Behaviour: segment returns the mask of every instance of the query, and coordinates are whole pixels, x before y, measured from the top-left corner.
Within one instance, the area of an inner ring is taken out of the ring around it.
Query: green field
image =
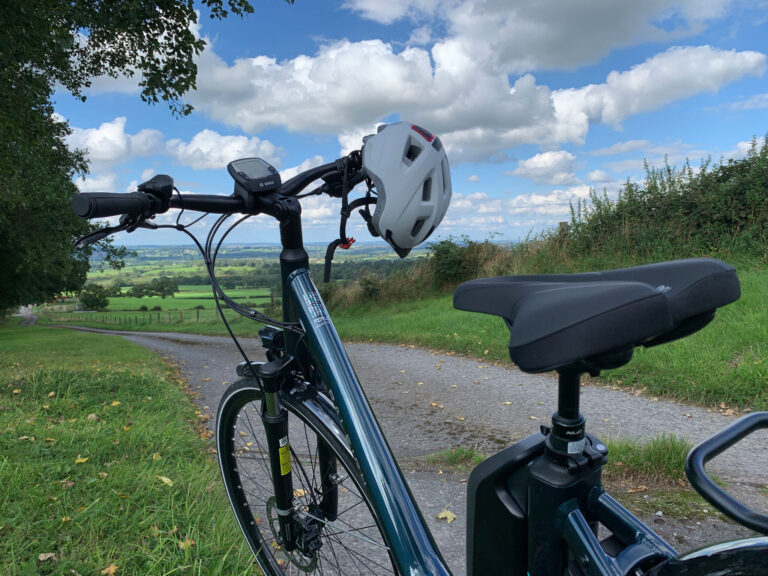
[[[162,298],[158,296],[149,296],[140,298],[130,297],[109,297],[109,311],[137,311],[143,306],[151,309],[159,306],[163,311],[172,310],[189,310],[199,306],[206,308],[215,308],[215,301],[210,289],[203,286],[187,286],[180,286],[180,292],[171,297]],[[239,288],[226,291],[229,296],[238,301],[257,301],[268,302],[270,297],[270,290],[265,288],[257,288],[247,289]]]
[[[70,574],[191,574],[197,576],[224,574],[254,575],[253,562],[233,518],[211,451],[211,442],[203,427],[206,418],[188,398],[177,376],[152,353],[122,339],[41,327],[18,327],[14,319],[0,328],[0,379],[0,508],[0,574],[11,576]]]

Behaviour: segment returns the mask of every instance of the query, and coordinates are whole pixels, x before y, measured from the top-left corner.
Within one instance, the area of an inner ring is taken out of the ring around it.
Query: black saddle
[[[740,285],[734,268],[719,260],[702,258],[681,260],[615,270],[588,273],[514,276],[473,280],[462,284],[454,291],[454,308],[502,316],[510,330],[509,352],[512,360],[525,372],[540,372],[573,366],[590,372],[622,365],[630,360],[634,347],[640,345],[648,347],[677,339],[697,331],[711,321],[717,308],[739,299]]]

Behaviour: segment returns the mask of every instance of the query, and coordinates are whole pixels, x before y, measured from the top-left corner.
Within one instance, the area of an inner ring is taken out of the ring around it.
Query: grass
[[[462,471],[469,472],[487,457],[471,448],[457,447],[459,448],[442,450],[424,457],[424,461],[431,467],[438,468],[445,468],[456,471]]]
[[[606,477],[610,479],[633,480],[642,483],[670,483],[674,485],[685,485],[684,461],[688,453],[693,447],[692,442],[674,435],[661,434],[648,440],[644,443],[628,439],[610,440],[606,443],[609,449],[609,460],[604,470]]]
[[[10,576],[40,574],[131,574],[253,574],[252,559],[233,520],[210,450],[210,440],[201,425],[206,416],[198,414],[176,378],[151,352],[122,340],[42,327],[20,327],[10,324],[0,327],[0,378],[0,508],[0,573]]]

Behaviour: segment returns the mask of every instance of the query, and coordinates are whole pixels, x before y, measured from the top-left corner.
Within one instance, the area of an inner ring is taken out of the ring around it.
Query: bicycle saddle
[[[513,276],[472,280],[462,284],[454,291],[454,308],[502,316],[510,331],[509,353],[512,360],[525,372],[541,372],[575,365],[590,371],[620,366],[629,361],[635,346],[642,345],[648,347],[677,339],[697,331],[711,321],[717,308],[739,299],[740,288],[735,269],[720,260],[702,258],[673,261],[621,269],[587,273]]]

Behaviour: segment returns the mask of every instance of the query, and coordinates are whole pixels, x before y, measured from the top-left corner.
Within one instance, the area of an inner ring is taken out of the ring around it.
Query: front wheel
[[[368,575],[397,573],[377,519],[363,487],[364,483],[336,418],[327,408],[327,400],[320,396],[281,394],[281,403],[287,411],[293,488],[293,515],[303,535],[295,550],[287,551],[281,546],[266,436],[260,415],[262,392],[257,381],[247,379],[234,384],[225,392],[219,407],[217,423],[217,450],[225,487],[240,527],[261,568],[266,575],[307,574]]]

